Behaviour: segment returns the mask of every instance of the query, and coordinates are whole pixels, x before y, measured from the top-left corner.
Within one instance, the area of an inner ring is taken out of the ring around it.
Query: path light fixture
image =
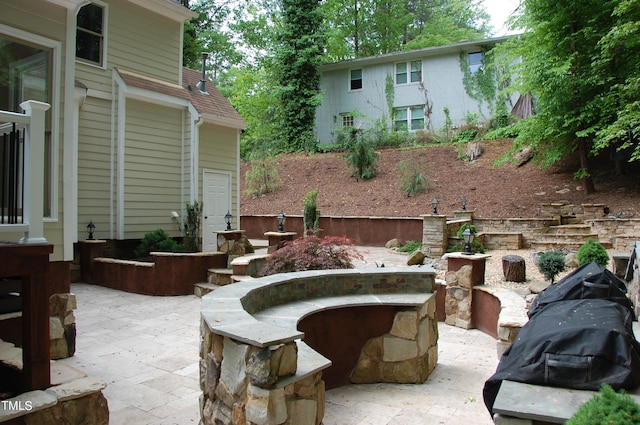
[[[466,197],[463,196],[461,200],[462,207],[462,211],[466,211],[466,207],[467,201]]]
[[[433,214],[438,214],[437,208],[439,203],[439,202],[437,198],[435,198],[432,200]]]
[[[94,235],[95,227],[96,227],[94,223],[93,223],[91,219],[90,222],[87,226],[88,236],[88,240],[94,240]]]
[[[228,211],[224,217],[227,227],[226,226],[226,231],[232,231],[231,224],[233,217],[233,216],[228,209]]]
[[[469,227],[467,227],[463,232],[462,234],[464,242],[464,250],[462,254],[470,255],[474,254],[473,253],[471,249],[471,245],[473,241],[475,236],[475,232]]]
[[[282,212],[277,216],[278,226],[278,232],[284,232],[284,224],[286,220],[286,217],[284,213]]]

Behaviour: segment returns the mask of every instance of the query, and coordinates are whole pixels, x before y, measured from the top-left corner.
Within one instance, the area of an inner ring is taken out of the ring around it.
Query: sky
[[[492,17],[491,23],[494,28],[494,36],[501,36],[509,33],[504,23],[513,11],[519,6],[519,0],[483,0],[483,3],[486,10]]]

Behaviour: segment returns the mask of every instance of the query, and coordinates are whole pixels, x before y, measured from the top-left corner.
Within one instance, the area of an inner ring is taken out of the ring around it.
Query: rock
[[[416,311],[403,311],[396,313],[390,334],[401,338],[408,339],[415,339],[417,334],[418,328],[418,319]]]
[[[389,249],[398,248],[403,245],[399,239],[395,238],[394,238],[390,240],[385,244],[385,247]]]
[[[463,265],[456,273],[458,284],[458,286],[465,288],[471,289],[473,287],[472,278],[472,265]]]
[[[397,362],[416,358],[418,353],[418,347],[416,341],[409,340],[388,336],[383,338],[383,362]]]
[[[577,268],[578,266],[578,262],[576,253],[572,252],[565,254],[565,264],[567,268]]]
[[[271,367],[271,363],[273,351],[268,347],[251,354],[246,366],[246,372],[252,385],[264,388],[271,387],[278,379],[277,373]]]
[[[423,261],[424,261],[425,257],[424,253],[420,250],[416,250],[413,254],[410,255],[407,261],[407,265],[411,266],[414,265],[422,265]]]
[[[550,282],[548,281],[534,281],[529,284],[529,289],[532,293],[537,294],[541,292],[549,286],[550,286]]]
[[[531,147],[526,147],[520,151],[515,157],[515,162],[517,167],[521,167],[522,166],[531,160],[535,154],[535,153]]]
[[[281,424],[285,422],[287,418],[287,411],[285,397],[283,388],[268,390],[253,386],[249,386],[247,393],[246,412],[246,419],[251,422],[260,425]]]
[[[447,286],[458,286],[458,284],[457,275],[455,271],[447,271],[445,274],[444,279]]]

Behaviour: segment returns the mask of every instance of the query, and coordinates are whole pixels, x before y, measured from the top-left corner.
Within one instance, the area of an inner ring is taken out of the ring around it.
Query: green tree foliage
[[[618,394],[608,385],[604,384],[599,393],[581,406],[578,410],[566,423],[566,425],[601,425],[605,424],[626,425],[636,425],[640,423],[640,405],[633,400],[630,395],[622,391]]]
[[[194,200],[193,203],[187,202],[185,206],[186,216],[183,221],[181,230],[184,237],[184,243],[185,249],[189,252],[199,252],[201,248],[200,243],[201,226],[202,208],[202,204],[197,201],[199,200]]]
[[[504,46],[514,55],[523,59],[516,73],[520,77],[515,86],[522,93],[532,93],[535,99],[536,114],[527,120],[516,140],[515,152],[525,145],[533,146],[542,165],[547,166],[575,151],[579,154],[580,163],[576,178],[580,178],[587,193],[594,191],[588,156],[610,144],[635,144],[634,136],[640,121],[636,102],[640,97],[637,87],[639,71],[638,2],[589,0],[580,2],[545,0],[523,0],[524,11],[515,25],[528,30],[523,36]]]
[[[536,264],[540,272],[553,284],[556,276],[561,272],[565,270],[566,266],[565,259],[564,255],[559,251],[548,251],[541,254],[537,260]]]
[[[483,39],[489,34],[488,15],[479,4],[461,0],[434,0],[426,1],[404,0],[328,0],[322,3],[326,16],[325,31],[327,35],[327,43],[326,56],[328,61],[338,61],[405,50],[454,43],[464,40]]]
[[[596,262],[596,263],[605,267],[609,264],[609,256],[605,248],[599,241],[590,238],[578,249],[577,256],[578,264],[581,265],[591,262]]]
[[[282,114],[281,127],[284,151],[315,151],[317,143],[314,132],[315,114],[317,106],[321,103],[320,82],[320,74],[317,68],[322,61],[322,54],[324,46],[323,37],[320,32],[323,16],[317,0],[282,0],[283,23],[280,32],[280,43],[276,52],[279,74],[279,94],[281,101]]]

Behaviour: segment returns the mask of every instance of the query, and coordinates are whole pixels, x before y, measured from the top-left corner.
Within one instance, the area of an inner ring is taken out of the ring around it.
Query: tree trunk
[[[502,261],[503,269],[504,276],[507,281],[518,282],[526,282],[526,267],[525,260],[521,256],[515,255],[508,255],[502,257]]]
[[[581,182],[586,194],[590,194],[595,192],[595,188],[591,174],[588,162],[588,150],[586,142],[584,138],[580,138],[578,141],[578,146],[580,165],[581,170],[587,171],[587,175],[581,178]]]

